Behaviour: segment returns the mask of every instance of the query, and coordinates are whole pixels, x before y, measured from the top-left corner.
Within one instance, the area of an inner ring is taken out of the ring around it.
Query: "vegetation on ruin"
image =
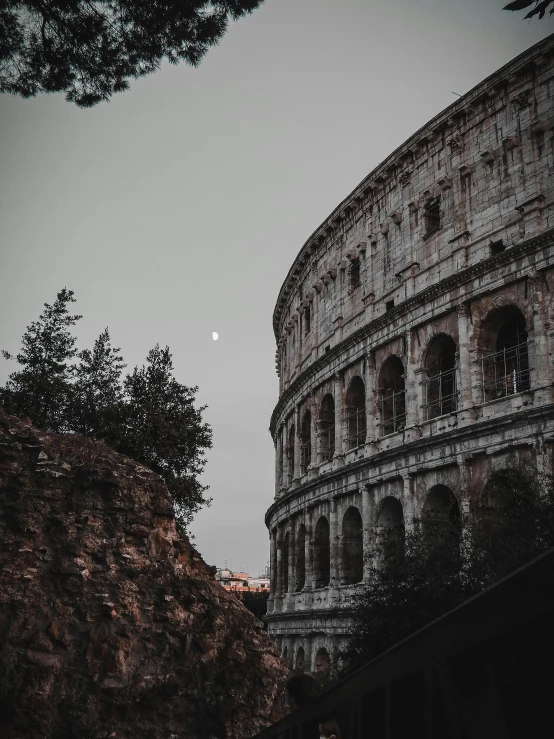
[[[488,487],[488,501],[471,515],[467,515],[457,524],[445,516],[428,513],[409,531],[391,528],[380,533],[378,543],[370,556],[372,564],[368,582],[359,588],[350,605],[353,609],[353,620],[349,645],[339,656],[338,677],[344,677],[411,634],[554,546],[554,484],[552,479],[538,474],[525,466],[496,473]]]
[[[27,98],[39,93],[64,92],[67,100],[81,107],[90,107],[129,87],[129,80],[139,78],[158,70],[163,60],[175,65],[183,61],[195,67],[199,65],[209,48],[217,44],[226,32],[230,20],[239,19],[260,6],[264,0],[75,0],[69,3],[64,0],[3,0],[0,4],[0,92],[9,92]]]
[[[178,523],[185,532],[195,513],[211,501],[204,496],[207,489],[198,479],[205,465],[204,450],[211,448],[212,431],[208,424],[202,422],[202,413],[207,406],[196,408],[194,404],[197,387],[187,387],[174,379],[171,352],[157,345],[149,351],[144,365],[123,376],[125,365],[119,348],[112,347],[108,328],[102,332],[92,348],[78,351],[71,330],[82,316],[69,313],[70,304],[76,302],[71,291],[63,288],[52,305],[47,304],[39,319],[28,326],[22,338],[22,349],[15,357],[3,350],[3,357],[17,360],[20,368],[11,373],[5,387],[0,388],[0,403],[8,413],[30,418],[35,425],[46,430],[68,434],[77,433],[103,441],[115,450],[145,465],[163,477],[171,494]]]

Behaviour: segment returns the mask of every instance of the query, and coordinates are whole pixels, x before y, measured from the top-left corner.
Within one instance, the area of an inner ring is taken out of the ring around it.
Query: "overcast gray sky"
[[[63,286],[76,291],[79,347],[90,346],[106,325],[130,367],[142,363],[154,343],[171,346],[177,380],[199,387],[198,399],[215,434],[203,481],[211,486],[212,506],[198,514],[192,527],[196,545],[208,563],[249,569],[255,575],[268,561],[268,540],[263,517],[274,496],[273,444],[267,428],[279,392],[274,366],[273,308],[282,281],[305,239],[366,174],[424,123],[488,75],[554,30],[552,18],[526,23],[520,15],[501,11],[503,0],[269,0],[249,17],[233,24],[219,46],[211,50],[199,68],[163,66],[161,71],[131,85],[131,89],[92,109],[81,111],[58,95],[26,100],[0,95],[0,347],[17,352],[24,329]],[[0,359],[0,382],[4,383],[11,366]]]

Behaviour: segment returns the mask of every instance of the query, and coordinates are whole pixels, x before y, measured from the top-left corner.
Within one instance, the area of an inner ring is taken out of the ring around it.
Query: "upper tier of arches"
[[[546,159],[552,145],[553,97],[550,87],[554,38],[549,38],[528,50],[443,111],[395,151],[356,188],[306,242],[292,266],[280,292],[274,314],[274,330],[278,345],[276,357],[281,393],[312,364],[362,326],[394,310],[399,305],[443,278],[460,272],[520,242],[523,228],[526,239],[554,226],[552,207],[546,208],[541,219],[525,219],[529,210],[548,200],[553,186],[548,167],[538,165]]]

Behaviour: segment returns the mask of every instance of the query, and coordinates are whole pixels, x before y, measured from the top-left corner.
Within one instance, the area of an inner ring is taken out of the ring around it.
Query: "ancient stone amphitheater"
[[[491,482],[497,472],[526,459],[545,471],[552,469],[554,441],[552,296],[554,292],[554,36],[550,36],[503,67],[429,122],[364,179],[303,245],[281,288],[274,314],[280,396],[270,423],[276,450],[276,495],[266,515],[271,551],[271,592],[267,617],[269,632],[291,668],[313,671],[326,670],[335,649],[344,645],[348,625],[343,606],[352,590],[368,575],[365,557],[381,527],[410,525],[424,510],[441,511],[455,523],[463,513],[490,507]]]

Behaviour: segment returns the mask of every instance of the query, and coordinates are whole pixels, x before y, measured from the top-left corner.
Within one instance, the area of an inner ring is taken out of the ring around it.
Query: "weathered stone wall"
[[[271,539],[272,590],[268,630],[292,665],[300,648],[310,669],[315,669],[319,649],[331,652],[344,642],[347,619],[338,610],[354,587],[352,560],[371,549],[377,530],[383,525],[409,524],[429,505],[449,504],[461,512],[480,508],[485,485],[493,473],[526,458],[542,470],[551,470],[554,429],[552,298],[554,287],[554,37],[550,37],[511,62],[432,120],[391,155],[349,195],[303,246],[281,289],[274,315],[281,394],[270,423],[276,449],[276,493],[266,517]]]
[[[286,670],[260,622],[214,580],[215,568],[208,567],[187,540],[177,535],[170,496],[159,476],[100,443],[77,436],[46,434],[0,411],[0,736],[4,739],[97,739],[249,737],[281,716],[280,702]]]

